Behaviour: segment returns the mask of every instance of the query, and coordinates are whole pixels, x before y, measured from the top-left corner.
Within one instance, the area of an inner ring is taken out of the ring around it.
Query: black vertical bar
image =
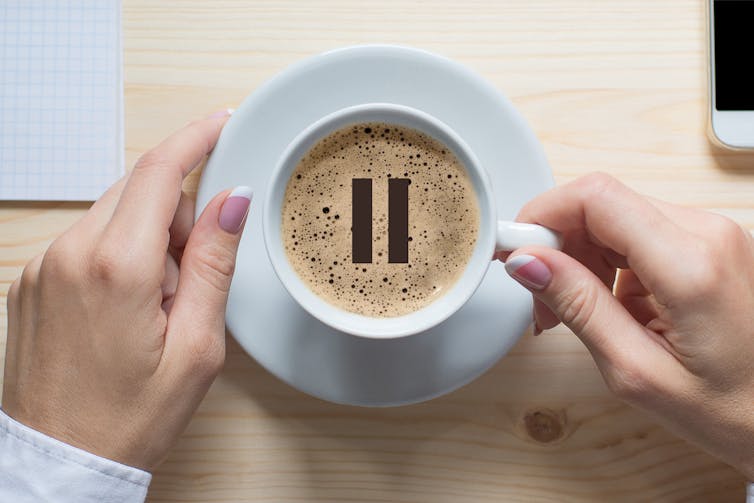
[[[405,178],[401,179],[390,178],[389,180],[388,193],[389,202],[388,211],[388,247],[389,263],[408,263],[408,228],[409,224],[408,220],[408,191],[410,180]]]
[[[372,263],[372,179],[362,179],[354,178],[352,181],[352,259],[353,263]]]

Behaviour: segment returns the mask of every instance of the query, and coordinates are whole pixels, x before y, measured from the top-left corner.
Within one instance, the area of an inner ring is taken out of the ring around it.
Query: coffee
[[[282,234],[287,257],[294,270],[317,296],[341,309],[372,317],[393,317],[408,314],[426,306],[448,291],[461,276],[475,248],[479,227],[479,208],[472,184],[462,164],[446,146],[422,132],[406,127],[380,123],[362,123],[338,130],[317,142],[298,163],[287,185],[282,210]],[[371,196],[371,214],[363,214],[370,209],[367,196]],[[371,240],[364,248],[364,236]],[[354,216],[359,226],[354,229]]]

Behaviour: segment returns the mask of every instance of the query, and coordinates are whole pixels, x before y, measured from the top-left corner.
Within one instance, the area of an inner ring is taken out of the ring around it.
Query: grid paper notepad
[[[0,200],[95,200],[124,172],[123,147],[123,109],[121,26],[121,0],[0,0]]]

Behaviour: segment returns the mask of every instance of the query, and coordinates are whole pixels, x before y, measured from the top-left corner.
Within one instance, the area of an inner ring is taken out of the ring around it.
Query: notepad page
[[[123,109],[121,26],[121,0],[0,0],[0,200],[95,200],[123,173]]]

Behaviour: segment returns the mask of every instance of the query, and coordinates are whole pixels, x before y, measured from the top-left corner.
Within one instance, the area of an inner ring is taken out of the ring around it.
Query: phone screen
[[[715,105],[717,110],[754,110],[754,73],[751,68],[754,55],[754,31],[751,26],[754,22],[754,0],[714,0],[714,54],[715,76]]]

